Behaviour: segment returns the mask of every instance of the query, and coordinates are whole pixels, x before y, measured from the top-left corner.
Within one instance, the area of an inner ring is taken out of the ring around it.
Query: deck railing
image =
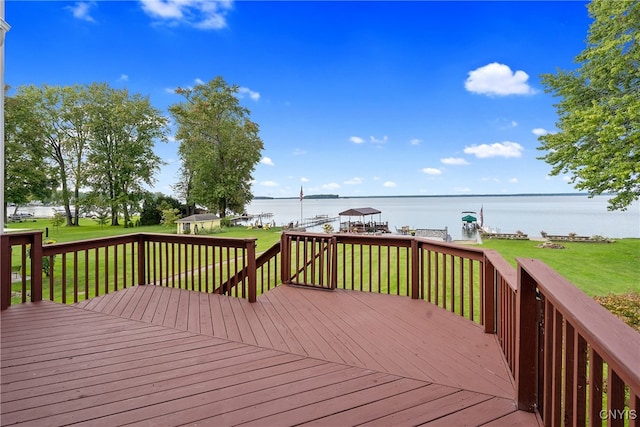
[[[482,325],[484,331],[495,335],[516,385],[518,408],[538,412],[546,425],[601,425],[606,418],[608,425],[636,425],[640,408],[640,336],[554,271],[539,261],[519,259],[517,271],[495,251],[434,241],[417,237],[285,232],[277,244],[261,254],[255,254],[256,239],[231,239],[214,237],[141,233],[79,242],[43,245],[41,233],[1,234],[0,293],[2,310],[10,305],[12,297],[21,302],[48,299],[68,303],[90,298],[131,286],[151,284],[232,295],[255,301],[257,296],[282,283],[286,283],[326,289],[343,289],[390,294],[425,300]]]
[[[517,344],[517,363],[516,378],[519,409],[539,411],[546,425],[601,425],[605,419],[608,426],[640,425],[640,334],[614,317],[606,310],[541,261],[529,259],[518,259]]]
[[[282,282],[328,289],[345,289],[408,296],[415,299],[423,299],[482,324],[483,320],[482,265],[485,253],[480,249],[436,242],[422,238],[406,236],[335,234],[291,233],[283,233],[281,244],[284,262]]]

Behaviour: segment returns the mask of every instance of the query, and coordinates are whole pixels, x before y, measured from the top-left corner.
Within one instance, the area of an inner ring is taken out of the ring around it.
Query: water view
[[[280,225],[298,222],[303,218],[310,218],[321,215],[337,218],[339,213],[351,208],[371,207],[381,211],[380,215],[374,215],[371,219],[388,222],[391,232],[406,226],[413,228],[448,228],[453,239],[462,239],[461,212],[468,211],[483,212],[484,224],[498,232],[513,233],[519,230],[533,237],[540,237],[540,232],[545,231],[550,234],[563,234],[574,233],[587,236],[597,235],[614,238],[629,237],[640,237],[640,206],[637,201],[626,211],[607,211],[607,196],[588,197],[583,195],[551,195],[519,196],[469,196],[387,197],[316,199],[267,199],[254,200],[247,208],[249,214],[273,213],[273,217],[266,219]],[[339,219],[331,223],[335,230],[339,229]],[[321,231],[320,227],[313,227],[308,231]]]

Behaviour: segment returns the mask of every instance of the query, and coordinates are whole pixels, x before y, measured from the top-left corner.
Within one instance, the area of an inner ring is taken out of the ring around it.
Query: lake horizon
[[[382,214],[371,216],[371,220],[387,222],[392,233],[405,226],[415,229],[423,228],[442,229],[446,227],[454,240],[463,240],[461,215],[462,211],[483,212],[484,224],[499,232],[506,233],[525,232],[530,238],[541,237],[541,230],[550,234],[565,235],[571,233],[588,236],[601,236],[611,238],[621,238],[625,237],[640,238],[640,206],[637,200],[624,211],[607,211],[609,195],[601,195],[590,197],[585,193],[541,194],[439,195],[385,196],[343,196],[328,198],[316,197],[256,198],[247,206],[247,214],[273,213],[265,221],[281,226],[317,216],[339,217],[329,223],[338,231],[340,220],[347,221],[347,217],[340,218],[339,213],[352,208],[370,207],[380,210]],[[322,226],[312,227],[308,231],[322,231]]]

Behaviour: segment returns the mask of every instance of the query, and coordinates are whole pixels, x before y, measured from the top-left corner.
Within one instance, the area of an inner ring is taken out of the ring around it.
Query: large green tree
[[[37,139],[33,142],[41,144],[43,149],[48,153],[48,157],[54,162],[57,178],[61,188],[61,201],[64,208],[67,226],[77,225],[80,208],[80,190],[85,182],[85,152],[90,140],[87,110],[89,103],[87,87],[78,85],[72,86],[37,86],[32,85],[19,87],[17,98],[21,99],[28,104],[34,119],[32,123],[32,132],[37,133]]]
[[[37,119],[31,108],[30,104],[22,97],[5,96],[5,163],[4,168],[5,178],[4,182],[5,202],[4,210],[6,219],[6,203],[13,203],[17,206],[33,200],[43,200],[49,197],[55,182],[51,177],[52,173],[44,148],[38,143],[40,136],[35,125]]]
[[[155,141],[166,140],[166,130],[167,119],[155,108],[150,104],[149,99],[138,94],[131,95],[127,90],[114,89],[105,84],[94,84],[89,87],[91,104],[88,109],[89,123],[92,139],[87,155],[88,163],[87,181],[92,190],[90,199],[97,205],[106,200],[110,205],[112,225],[119,225],[118,218],[120,213],[124,215],[125,224],[129,224],[132,208],[137,208],[144,195],[143,184],[151,185],[155,180],[155,176],[164,162],[153,152]]]
[[[176,137],[180,144],[179,153],[181,157],[184,178],[191,181],[183,184],[188,204],[196,203],[202,205],[224,217],[230,212],[243,212],[245,207],[252,199],[251,189],[252,173],[261,156],[263,144],[260,138],[258,125],[250,120],[250,110],[240,105],[238,98],[239,87],[235,85],[228,85],[220,76],[204,84],[200,84],[191,89],[178,89],[177,92],[184,97],[184,101],[169,107],[178,127]]]
[[[558,132],[540,136],[541,148],[547,153],[541,158],[553,166],[551,174],[569,173],[576,188],[588,191],[590,195],[615,193],[609,201],[609,210],[626,209],[640,194],[640,1],[595,0],[587,6],[593,21],[588,32],[587,47],[575,58],[580,67],[572,71],[559,71],[555,74],[547,74],[542,76],[546,91],[561,99],[556,106],[559,117]]]

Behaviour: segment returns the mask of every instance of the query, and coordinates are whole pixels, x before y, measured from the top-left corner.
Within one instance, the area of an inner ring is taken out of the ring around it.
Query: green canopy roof
[[[467,216],[462,217],[462,221],[465,222],[469,223],[474,222],[477,220],[475,216],[469,215],[465,215]]]

